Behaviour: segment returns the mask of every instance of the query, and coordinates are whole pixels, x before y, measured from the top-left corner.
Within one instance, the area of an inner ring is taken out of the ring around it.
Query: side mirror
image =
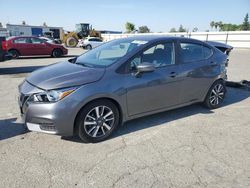
[[[140,64],[136,67],[137,69],[137,71],[136,76],[137,76],[142,73],[147,73],[155,71],[155,68],[153,64],[151,63],[145,62]]]

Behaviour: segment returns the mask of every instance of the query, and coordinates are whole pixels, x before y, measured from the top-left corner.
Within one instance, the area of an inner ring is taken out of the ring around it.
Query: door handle
[[[177,73],[175,72],[171,72],[170,75],[171,78],[173,78],[177,76]]]

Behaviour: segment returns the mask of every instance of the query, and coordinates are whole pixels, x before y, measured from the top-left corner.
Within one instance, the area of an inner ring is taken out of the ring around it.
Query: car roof
[[[16,39],[21,38],[38,38],[40,37],[32,36],[11,36],[13,37],[9,37],[8,40]]]
[[[204,42],[199,40],[190,38],[182,37],[173,36],[159,35],[137,35],[135,36],[129,36],[126,38],[120,38],[123,39],[129,39],[127,38],[137,40],[154,41],[167,40],[180,40],[189,42],[202,43],[204,44]]]

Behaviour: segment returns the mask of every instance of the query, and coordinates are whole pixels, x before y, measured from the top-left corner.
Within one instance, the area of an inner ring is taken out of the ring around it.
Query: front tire
[[[211,109],[215,109],[221,106],[224,100],[226,92],[226,89],[225,84],[223,80],[218,80],[214,82],[214,83],[209,90],[206,97],[204,101],[204,105],[208,108]]]
[[[52,57],[56,57],[55,58],[63,56],[62,55],[62,51],[59,49],[54,49],[52,53]]]
[[[91,142],[93,143],[102,141],[109,137],[119,125],[119,112],[115,104],[108,100],[99,100],[92,102],[84,107],[80,112],[77,117],[76,122],[76,130],[78,134],[78,135],[83,142]]]

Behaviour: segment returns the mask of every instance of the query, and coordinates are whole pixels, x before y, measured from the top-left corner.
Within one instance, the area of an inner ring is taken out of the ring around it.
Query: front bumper
[[[33,86],[26,81],[19,86],[19,99],[18,101],[22,118],[27,127],[30,131],[34,131],[65,136],[72,136],[74,132],[74,121],[75,117],[74,110],[71,109],[72,105],[68,105],[67,100],[64,100],[53,103],[39,103],[29,102],[29,97],[34,93],[40,92],[41,90]]]

